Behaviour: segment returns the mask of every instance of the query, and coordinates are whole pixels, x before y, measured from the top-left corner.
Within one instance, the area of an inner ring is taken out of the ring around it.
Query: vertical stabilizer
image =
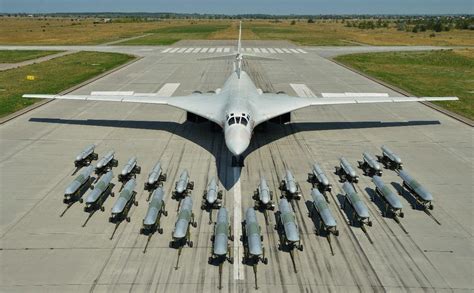
[[[236,61],[235,59],[236,64],[235,68],[238,78],[240,79],[241,66],[242,62],[241,43],[241,35],[242,23],[240,20],[239,27],[239,36],[238,41],[237,52]]]
[[[242,26],[241,28],[242,23],[240,20],[239,27],[239,33],[238,44],[237,53],[240,54],[241,52],[241,32]]]

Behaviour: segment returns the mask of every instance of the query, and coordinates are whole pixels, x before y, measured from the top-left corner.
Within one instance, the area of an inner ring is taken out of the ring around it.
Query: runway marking
[[[164,50],[160,53],[165,53],[169,52],[172,48],[168,48]]]
[[[195,49],[193,48],[189,48],[183,53],[189,53]]]
[[[234,181],[237,176],[238,178],[233,188],[234,201],[233,204],[234,210],[233,212],[234,216],[233,227],[234,233],[233,250],[234,262],[233,264],[234,280],[245,280],[244,272],[244,268],[241,260],[243,259],[243,249],[242,242],[238,240],[242,234],[241,228],[242,216],[241,187],[240,175],[240,171],[238,167],[233,167],[233,171]]]
[[[270,53],[274,54],[277,52],[272,48],[267,48]]]
[[[290,49],[291,52],[299,54],[300,52],[294,49]]]
[[[188,48],[182,48],[178,50],[177,53],[182,53]]]
[[[204,48],[199,52],[202,53],[206,53],[207,52],[209,48]]]
[[[217,53],[221,53],[223,49],[222,47],[218,47],[216,50]]]
[[[283,53],[283,51],[281,49],[277,48],[274,49],[278,52],[276,53]]]
[[[181,48],[174,48],[170,51],[168,52],[170,53],[174,53]]]
[[[181,83],[167,83],[163,85],[157,93],[158,96],[169,97],[171,97],[174,92],[176,91],[180,84]]]
[[[318,97],[304,84],[290,84],[290,85],[299,97]]]
[[[182,47],[176,48],[171,47],[165,49],[160,52],[163,53],[231,53],[231,48],[227,47],[200,48],[180,48]],[[242,48],[242,52],[249,53],[278,54],[285,53],[296,54],[305,53],[303,54],[309,53],[303,49],[277,48],[264,48],[246,47]]]
[[[226,53],[230,52],[230,48],[227,47],[226,49],[225,47],[223,51]]]
[[[252,48],[244,48],[244,50],[248,53],[252,53]]]
[[[197,53],[202,49],[200,48],[193,48],[195,49],[191,52],[193,53]]]
[[[306,54],[307,52],[305,50],[301,49],[296,49],[300,52]]]
[[[286,53],[291,53],[291,51],[287,50],[289,49],[283,48],[281,49]]]
[[[253,48],[254,52],[257,53],[261,53],[259,48]]]
[[[217,49],[215,48],[210,48],[208,53],[215,53],[213,52]]]
[[[263,52],[261,53],[268,53],[267,49],[263,48],[259,49]]]

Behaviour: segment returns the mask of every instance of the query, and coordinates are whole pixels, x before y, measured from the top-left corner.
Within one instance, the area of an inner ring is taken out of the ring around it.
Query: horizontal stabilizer
[[[383,97],[389,97],[388,93],[360,93],[346,92],[344,93],[321,93],[322,97],[327,98],[349,97],[372,97],[376,98]]]

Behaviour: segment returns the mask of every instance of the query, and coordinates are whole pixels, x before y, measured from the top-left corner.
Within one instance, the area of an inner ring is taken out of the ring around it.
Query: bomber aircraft
[[[152,93],[116,92],[93,92],[89,95],[60,95],[26,94],[22,97],[31,98],[37,98],[115,102],[132,103],[161,104],[172,106],[187,111],[187,120],[193,122],[210,121],[220,126],[223,130],[227,148],[233,154],[232,161],[232,167],[242,167],[244,159],[243,154],[248,147],[255,127],[269,120],[280,123],[290,122],[290,112],[310,106],[349,104],[434,101],[447,100],[458,100],[458,97],[391,97],[384,93],[328,93],[320,97],[307,98],[291,96],[284,93],[264,93],[258,89],[248,74],[242,68],[242,62],[244,58],[251,60],[276,60],[271,58],[241,53],[241,24],[240,22],[239,35],[236,54],[211,57],[205,59],[225,59],[234,58],[234,70],[221,88],[212,93],[203,94],[198,92],[185,96],[162,97]]]

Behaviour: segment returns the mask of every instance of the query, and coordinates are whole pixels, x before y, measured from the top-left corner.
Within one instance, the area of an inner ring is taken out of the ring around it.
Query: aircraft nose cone
[[[237,156],[242,154],[246,150],[249,145],[250,141],[250,136],[247,130],[243,126],[239,125],[235,125],[228,128],[225,134],[226,145],[229,150],[233,155]]]

